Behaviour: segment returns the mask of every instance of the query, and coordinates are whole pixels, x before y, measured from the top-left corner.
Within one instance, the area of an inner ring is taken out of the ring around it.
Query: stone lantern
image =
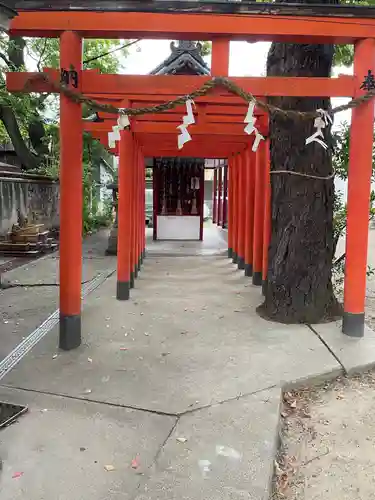
[[[17,12],[6,5],[2,3],[0,3],[0,31],[5,31],[6,33],[9,29],[10,23],[13,18],[17,15]]]

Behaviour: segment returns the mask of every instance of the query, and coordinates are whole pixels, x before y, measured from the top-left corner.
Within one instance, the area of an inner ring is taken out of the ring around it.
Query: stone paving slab
[[[30,412],[21,417],[17,423],[1,431],[0,456],[3,462],[3,467],[0,471],[1,500],[127,500],[133,498],[142,479],[141,473],[147,472],[175,424],[174,418],[149,413],[21,391],[10,391],[0,387],[0,400],[20,404],[29,404]],[[130,463],[139,456],[139,469],[133,469]],[[112,471],[104,470],[108,464],[116,469]],[[14,477],[19,472],[21,477]]]
[[[375,332],[365,324],[365,333],[363,338],[354,338],[343,335],[341,328],[341,321],[332,323],[317,325],[313,325],[313,328],[328,346],[340,362],[347,374],[359,373],[375,367]]]
[[[259,288],[253,287],[248,279],[223,257],[200,257],[173,259],[163,257],[148,259],[129,302],[115,301],[116,277],[109,279],[86,299],[83,313],[84,345],[78,350],[54,356],[57,351],[57,329],[47,336],[2,382],[6,385],[118,404],[175,414],[275,386],[304,381],[312,377],[332,378],[340,373],[341,367],[316,335],[307,327],[300,325],[281,325],[265,321],[256,315],[255,308],[262,300]]]
[[[57,286],[46,286],[29,287],[25,286],[0,291],[0,331],[1,335],[0,350],[0,361],[4,358],[29,334],[34,330],[51,314],[58,308],[58,296],[59,290]],[[82,281],[90,281],[99,274],[116,269],[116,259],[112,257],[104,257],[107,231],[103,231],[85,239],[83,243],[83,260]],[[30,262],[23,266],[5,273],[5,277],[11,281],[26,284],[58,283],[58,272],[59,260],[58,253],[54,253],[43,258]]]
[[[227,253],[227,240],[222,230],[208,221],[204,226],[204,232],[203,241],[153,241],[153,233],[152,229],[146,228],[146,237],[147,253],[151,256],[160,255],[183,256],[189,256],[196,255],[198,256],[207,255],[207,256]]]
[[[280,392],[278,388],[195,412],[181,417],[177,425],[153,467],[150,478],[140,490],[137,500],[219,500],[268,500],[270,496],[271,482],[275,456],[278,444],[278,431]]]

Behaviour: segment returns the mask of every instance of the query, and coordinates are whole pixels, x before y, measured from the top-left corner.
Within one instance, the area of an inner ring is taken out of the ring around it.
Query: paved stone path
[[[29,334],[36,328],[51,314],[58,308],[58,286],[47,286],[27,287],[28,284],[50,284],[58,283],[58,276],[59,254],[55,253],[28,263],[22,267],[17,268],[5,273],[5,277],[13,282],[25,284],[26,286],[0,291],[0,331],[1,335],[0,350],[0,361],[8,354]],[[102,273],[116,269],[116,259],[112,257],[105,257],[105,250],[107,245],[108,231],[103,230],[83,240],[83,268],[82,281],[89,281]]]
[[[112,276],[86,298],[83,311],[84,344],[73,352],[57,352],[57,328],[51,331],[0,383],[0,400],[29,405],[30,411],[15,424],[1,432],[0,455],[3,461],[0,483],[1,500],[129,500],[240,500],[244,499],[267,500],[271,493],[271,484],[279,434],[279,407],[283,388],[336,377],[346,369],[361,369],[360,356],[366,364],[371,364],[369,352],[375,338],[370,331],[365,341],[352,343],[340,335],[338,324],[322,330],[300,325],[281,325],[265,321],[255,314],[255,309],[262,299],[260,291],[222,255],[171,257],[151,255],[146,261],[129,302],[119,302],[115,300],[116,278]],[[99,250],[92,249],[95,265],[103,269],[111,262],[101,258]],[[45,273],[51,264],[45,260]],[[41,268],[37,279],[43,279]]]

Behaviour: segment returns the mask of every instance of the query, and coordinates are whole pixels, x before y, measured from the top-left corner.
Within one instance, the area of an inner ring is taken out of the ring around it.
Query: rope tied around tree
[[[66,84],[54,81],[48,74],[42,73],[30,77],[25,86],[23,91],[29,91],[33,82],[37,81],[47,83],[51,86],[54,92],[60,93],[77,103],[84,104],[94,111],[100,111],[112,114],[132,116],[161,113],[173,109],[178,106],[185,104],[187,100],[192,100],[207,95],[214,87],[223,87],[233,94],[241,98],[246,102],[254,102],[257,106],[270,114],[276,114],[285,118],[313,119],[320,116],[318,111],[305,112],[294,110],[286,110],[268,103],[256,99],[254,95],[248,92],[226,77],[214,77],[210,80],[206,82],[198,89],[188,94],[166,102],[153,106],[137,108],[119,108],[110,104],[103,104],[86,97],[80,92],[70,89]],[[356,98],[351,99],[347,104],[343,104],[330,110],[331,115],[357,107],[362,104],[369,101],[375,97],[375,90],[370,90],[365,94]]]

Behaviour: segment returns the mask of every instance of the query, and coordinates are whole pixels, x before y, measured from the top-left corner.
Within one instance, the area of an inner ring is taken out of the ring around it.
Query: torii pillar
[[[344,304],[343,333],[352,337],[360,337],[364,336],[366,289],[368,236],[369,228],[369,207],[371,187],[374,131],[374,101],[371,100],[356,107],[352,110],[352,118],[350,132],[347,214],[346,249],[345,280],[344,287]],[[357,79],[356,98],[366,93],[366,89],[361,89],[361,84],[368,70],[375,71],[375,39],[366,39],[358,41],[355,45],[354,58],[354,74]]]
[[[82,221],[83,199],[82,171],[83,133],[82,111],[81,105],[61,94],[60,99],[60,318],[59,347],[64,350],[71,350],[81,345],[81,291],[82,269]],[[66,85],[76,91],[80,91],[82,68],[82,37],[74,32],[62,32],[60,39],[60,58],[61,74],[65,73],[67,78]]]

